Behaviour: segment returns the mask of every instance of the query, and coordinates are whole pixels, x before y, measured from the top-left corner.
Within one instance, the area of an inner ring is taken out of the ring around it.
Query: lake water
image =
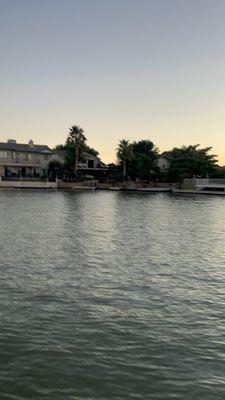
[[[73,192],[2,190],[0,196],[0,399],[20,400],[25,399],[67,400],[186,399],[225,399],[225,198],[214,196],[183,197],[166,194],[103,192]]]

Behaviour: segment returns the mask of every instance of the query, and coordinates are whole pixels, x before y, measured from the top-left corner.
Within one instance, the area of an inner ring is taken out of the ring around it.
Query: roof
[[[52,151],[47,145],[38,145],[32,144],[34,145],[24,144],[19,144],[12,142],[7,143],[1,142],[0,143],[0,150],[18,151],[22,152],[37,153],[44,153],[48,154],[53,152]]]
[[[96,156],[87,152],[82,152],[81,154],[81,158],[82,157],[87,159],[98,160],[100,159]]]
[[[97,161],[99,166],[103,168],[104,168],[106,167],[105,163],[101,161],[101,159],[99,157],[87,152],[82,152],[81,154],[81,158],[83,158],[87,160],[93,160]]]
[[[52,152],[60,157],[66,157],[67,153],[66,150],[55,150]]]
[[[159,158],[165,158],[166,159],[170,158],[171,154],[171,151],[165,151],[159,155]]]

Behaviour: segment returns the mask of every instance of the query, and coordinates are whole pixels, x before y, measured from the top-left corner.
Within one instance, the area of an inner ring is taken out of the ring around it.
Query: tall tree
[[[136,141],[132,143],[134,153],[139,153],[144,154],[153,158],[156,158],[158,153],[158,149],[157,148],[152,141],[148,140],[141,140],[137,142]]]
[[[128,140],[122,139],[119,143],[117,149],[117,157],[120,162],[122,162],[123,168],[123,176],[124,178],[127,174],[127,161],[129,161],[132,157],[132,147]]]
[[[55,146],[53,150],[60,151],[62,151],[66,150],[66,145],[60,144],[59,144]]]
[[[132,160],[128,164],[128,169],[129,175],[135,178],[149,179],[156,174],[157,170],[157,166],[156,162],[158,155],[158,150],[152,141],[148,140],[141,140],[137,142],[136,141],[132,143],[133,152],[133,156]]]
[[[99,152],[93,148],[88,146],[85,142],[81,147],[80,150],[81,152],[85,152],[97,157],[99,154]]]
[[[210,153],[212,147],[199,148],[199,144],[196,145],[184,146],[180,148],[173,148],[168,157],[169,165],[168,172],[168,176],[170,181],[177,182],[181,181],[184,177],[190,178],[196,176],[206,177],[212,173],[215,169],[217,161],[216,156]]]
[[[85,143],[86,142],[86,138],[83,133],[83,129],[78,125],[75,125],[70,128],[68,137],[66,143],[67,146],[72,149],[74,157],[74,171],[76,175],[78,170],[79,152],[80,150]]]

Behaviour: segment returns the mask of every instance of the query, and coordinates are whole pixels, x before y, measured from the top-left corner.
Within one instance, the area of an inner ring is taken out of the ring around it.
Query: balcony
[[[41,163],[41,161],[39,157],[33,157],[29,160],[26,160],[19,157],[14,158],[16,159],[10,158],[0,158],[0,165],[3,166],[16,166],[21,167],[19,166],[36,167],[34,166],[38,167]],[[48,162],[47,160],[46,162]]]

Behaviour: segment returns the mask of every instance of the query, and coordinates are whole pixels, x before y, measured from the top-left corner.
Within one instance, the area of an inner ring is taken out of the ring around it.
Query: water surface
[[[105,192],[82,192],[1,190],[0,198],[0,399],[70,400],[183,399],[225,399],[225,198],[210,196],[187,197],[164,194]]]

